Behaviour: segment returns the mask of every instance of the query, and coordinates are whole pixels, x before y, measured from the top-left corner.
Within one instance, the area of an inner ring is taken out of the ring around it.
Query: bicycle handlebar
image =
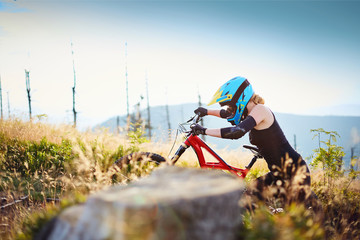
[[[263,158],[261,154],[259,153],[259,149],[255,146],[247,145],[243,145],[244,148],[248,149],[258,158]],[[198,114],[196,114],[189,120],[188,121],[189,124],[191,121],[190,127],[198,123],[201,119],[200,115]],[[250,164],[252,167],[253,162],[252,164]],[[192,132],[191,130],[190,132]]]
[[[189,124],[191,122],[190,126],[191,130],[187,133],[191,134],[189,133],[194,133],[192,126],[193,126],[198,123],[201,117],[197,114],[196,114],[189,120],[188,121]]]
[[[193,124],[194,124],[198,123],[200,119],[200,115],[196,114],[193,119]]]
[[[192,123],[189,125],[193,124],[197,124],[195,123],[199,122],[200,118],[201,117],[197,114],[195,114],[194,116],[189,119],[186,123]]]

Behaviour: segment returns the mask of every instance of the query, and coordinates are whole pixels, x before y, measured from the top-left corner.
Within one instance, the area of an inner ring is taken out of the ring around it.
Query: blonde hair
[[[265,104],[265,100],[260,96],[258,94],[254,94],[251,99],[251,101],[252,101],[256,104]]]

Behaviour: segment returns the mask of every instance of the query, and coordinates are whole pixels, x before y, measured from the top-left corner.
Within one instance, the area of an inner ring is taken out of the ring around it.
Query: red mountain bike
[[[241,178],[245,178],[251,168],[254,164],[258,158],[262,158],[256,147],[248,145],[243,145],[244,148],[251,150],[254,156],[248,166],[243,169],[232,166],[227,163],[213,150],[201,139],[196,134],[191,128],[194,124],[198,123],[202,119],[197,115],[196,115],[185,123],[179,125],[179,131],[186,134],[185,141],[181,144],[172,158],[168,161],[165,158],[158,154],[147,152],[138,152],[126,155],[114,163],[121,168],[122,168],[132,162],[144,161],[145,162],[154,162],[155,164],[159,164],[163,162],[168,162],[171,165],[177,164],[176,163],[182,155],[189,147],[193,148],[197,156],[200,167],[203,168],[218,169],[227,171]],[[322,211],[321,204],[318,204],[318,199],[315,193],[311,190],[311,195],[306,201],[310,204],[306,204],[311,207],[315,207],[316,211]],[[268,201],[270,212],[275,213],[281,212],[284,210],[280,207],[272,207],[271,205],[276,206],[272,203]],[[213,162],[206,161],[204,154],[204,151],[206,151],[212,155],[216,160],[216,162],[212,161]],[[190,130],[186,130],[185,125],[190,125]]]
[[[170,163],[172,165],[176,164],[176,163],[184,152],[191,146],[194,150],[197,156],[199,164],[201,168],[207,168],[225,170],[230,172],[241,178],[245,178],[250,169],[258,158],[262,158],[258,151],[256,147],[247,145],[243,145],[243,147],[252,151],[254,155],[249,165],[243,169],[232,166],[227,163],[213,150],[201,139],[196,135],[192,129],[187,131],[184,125],[190,125],[190,128],[201,120],[201,116],[200,118],[199,115],[195,115],[189,120],[185,123],[179,125],[179,131],[186,134],[185,140],[180,146],[173,157],[171,158]],[[114,163],[120,167],[130,163],[130,161],[150,161],[154,162],[158,164],[162,162],[166,162],[166,159],[158,154],[147,152],[137,152],[125,156]],[[217,161],[215,163],[214,161],[210,162],[206,161],[203,151],[206,151],[212,155]]]

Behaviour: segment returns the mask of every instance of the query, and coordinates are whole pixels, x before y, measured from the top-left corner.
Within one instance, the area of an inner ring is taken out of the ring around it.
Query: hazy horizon
[[[234,76],[244,76],[248,78],[257,93],[264,97],[268,106],[274,111],[296,114],[307,114],[340,105],[360,104],[360,69],[360,29],[356,27],[360,20],[360,1],[354,1],[133,1],[78,1],[74,0],[62,1],[0,1],[0,73],[2,85],[4,114],[7,115],[8,98],[12,115],[26,115],[28,108],[24,69],[30,70],[32,107],[33,115],[47,114],[50,118],[72,123],[72,88],[74,83],[73,60],[76,72],[76,105],[79,126],[92,125],[113,116],[125,114],[127,110],[126,89],[126,72],[128,76],[129,106],[131,112],[139,101],[146,107],[146,81],[151,106],[197,102],[199,93],[203,102],[207,103],[219,86]]]

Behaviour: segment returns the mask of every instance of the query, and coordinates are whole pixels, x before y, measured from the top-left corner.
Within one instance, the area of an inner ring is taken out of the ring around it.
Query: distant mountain
[[[360,116],[360,105],[358,104],[345,104],[343,105],[338,105],[326,107],[316,108],[312,109],[307,112],[307,114],[311,115],[320,116],[318,115],[327,116],[335,116],[333,115],[340,116]]]
[[[360,129],[360,117],[352,116],[313,116],[299,115],[280,113],[274,113],[290,144],[294,147],[296,146],[297,151],[305,158],[310,157],[319,144],[318,138],[313,138],[314,134],[309,131],[312,129],[322,128],[327,131],[335,131],[342,137],[338,139],[337,144],[343,147],[346,154],[345,158],[345,164],[349,163],[351,148],[355,147],[355,155],[360,156],[360,145],[359,141]],[[151,120],[153,140],[160,141],[167,141],[168,126],[165,106],[151,107]],[[174,136],[179,123],[183,123],[193,116],[193,111],[199,105],[192,103],[169,106],[170,124]],[[237,140],[232,140],[220,139],[206,136],[206,141],[213,146],[219,149],[224,148],[234,149],[241,148],[243,144],[250,144],[248,138],[248,134],[241,139]],[[211,128],[227,127],[229,125],[226,120],[220,119],[212,116],[204,117],[204,126]],[[108,128],[114,132],[116,128],[116,116],[100,124],[99,126]],[[126,122],[126,116],[121,116],[120,126],[125,126]],[[141,112],[144,119],[148,117],[145,110]],[[320,140],[326,140],[324,135]]]

